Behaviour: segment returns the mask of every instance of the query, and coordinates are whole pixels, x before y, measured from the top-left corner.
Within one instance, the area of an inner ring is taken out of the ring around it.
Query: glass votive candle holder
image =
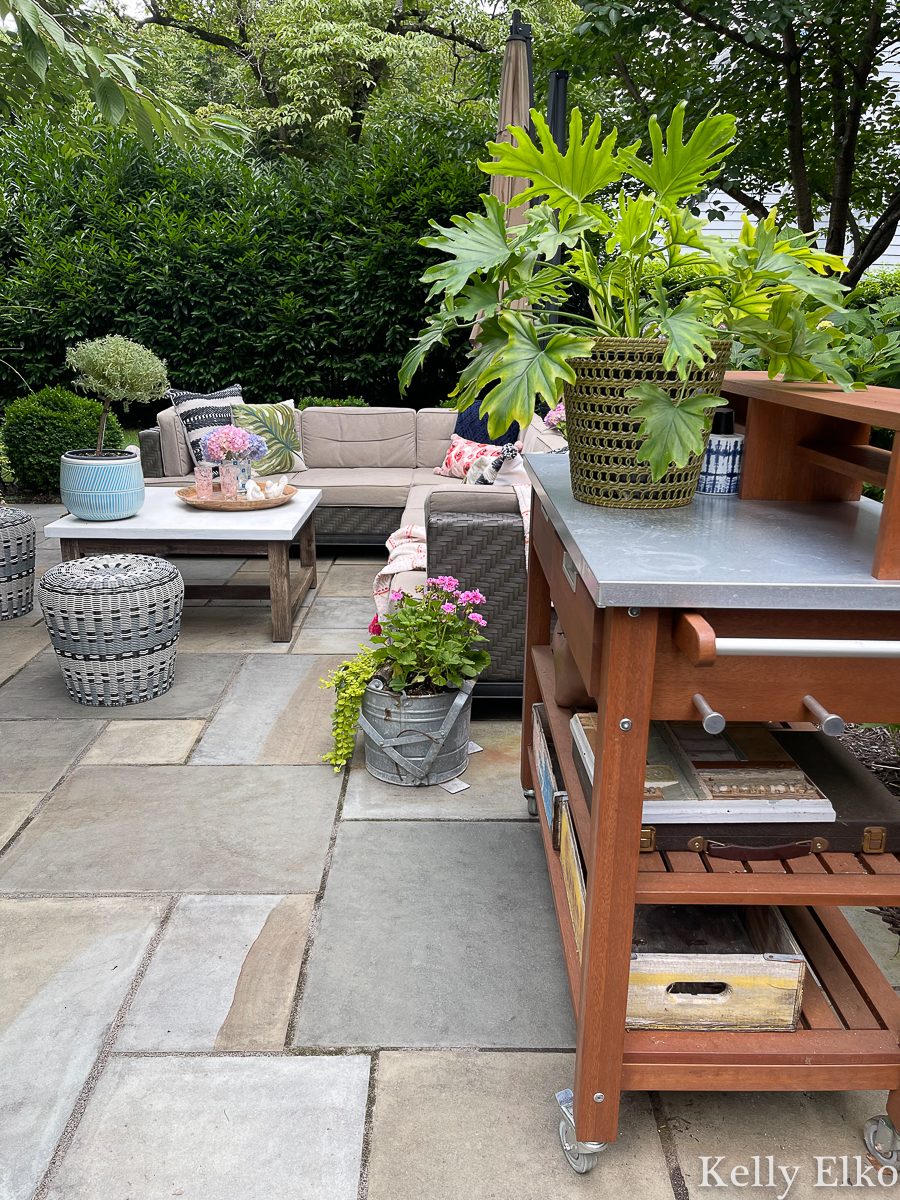
[[[238,463],[231,461],[226,461],[219,466],[219,476],[222,498],[226,500],[236,500],[238,496]]]
[[[213,496],[213,464],[205,462],[196,465],[195,470],[195,485],[197,498],[204,500],[211,500]]]

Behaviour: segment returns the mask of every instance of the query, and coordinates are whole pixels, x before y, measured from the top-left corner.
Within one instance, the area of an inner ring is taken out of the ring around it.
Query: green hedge
[[[359,397],[348,397],[341,399],[337,399],[322,397],[303,397],[295,400],[295,407],[301,411],[309,407],[355,407],[366,406],[366,401]]]
[[[6,406],[0,434],[11,469],[17,482],[23,487],[38,492],[59,491],[60,457],[69,450],[92,448],[96,445],[102,408],[100,403],[59,387],[44,389],[37,393],[15,399]],[[113,413],[108,416],[103,445],[110,449],[121,449],[124,445],[123,430]]]
[[[848,302],[855,307],[863,307],[889,297],[900,296],[900,267],[870,270],[863,278],[851,294]]]
[[[61,135],[36,120],[0,131],[0,171],[5,182],[0,207],[0,343],[5,348],[0,365],[0,396],[22,393],[21,372],[30,388],[71,382],[62,362],[66,345],[112,332],[127,335],[166,359],[172,386],[196,391],[241,382],[247,402],[273,401],[299,395],[360,396],[370,403],[399,403],[397,368],[424,319],[427,289],[417,281],[435,256],[418,245],[431,217],[446,222],[452,214],[473,208],[486,181],[476,166],[471,127],[450,116],[425,136],[411,121],[381,135],[379,143],[338,149],[326,166],[312,167],[288,158],[271,163],[249,162],[210,148],[179,149],[170,143],[150,153],[129,133],[90,128],[91,155],[65,155]],[[463,345],[434,354],[408,397],[413,406],[438,403],[456,383]]]

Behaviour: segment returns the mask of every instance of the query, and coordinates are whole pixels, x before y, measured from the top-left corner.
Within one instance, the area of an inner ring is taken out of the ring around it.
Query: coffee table
[[[227,585],[186,584],[186,598],[270,599],[273,642],[291,641],[293,618],[309,588],[316,586],[316,559],[314,511],[323,493],[317,488],[300,488],[292,499],[279,507],[241,512],[204,511],[185,504],[170,487],[147,488],[144,504],[135,516],[115,521],[86,521],[69,514],[45,526],[45,536],[60,539],[62,560],[67,561],[95,553],[137,553],[164,557],[172,555],[268,556],[269,585]],[[299,544],[301,568],[291,580],[289,555],[292,544]]]

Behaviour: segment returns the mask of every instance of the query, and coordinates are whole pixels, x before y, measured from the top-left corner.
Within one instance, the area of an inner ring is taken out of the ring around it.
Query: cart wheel
[[[527,810],[530,816],[537,817],[538,813],[536,794],[534,790],[528,790],[524,792],[527,805]]]
[[[564,1154],[569,1164],[576,1173],[585,1174],[592,1170],[596,1164],[598,1156],[596,1153],[587,1154],[578,1152],[578,1144],[575,1134],[575,1128],[565,1118],[560,1120],[559,1127],[559,1135]]]
[[[900,1136],[887,1115],[879,1117],[873,1117],[866,1121],[863,1130],[863,1135],[866,1146],[872,1157],[883,1166],[888,1166],[900,1170]]]

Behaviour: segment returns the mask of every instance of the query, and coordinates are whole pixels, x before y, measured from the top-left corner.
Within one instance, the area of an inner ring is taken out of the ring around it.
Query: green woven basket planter
[[[662,363],[667,343],[664,339],[597,339],[591,358],[569,360],[576,375],[575,383],[566,385],[564,396],[572,488],[575,499],[590,504],[620,508],[664,508],[688,505],[696,492],[703,456],[693,456],[683,468],[670,470],[657,482],[651,481],[649,464],[635,461],[641,419],[630,419],[630,414],[640,401],[625,395],[635,384],[646,381],[657,384],[676,399],[683,385],[674,372],[664,370]],[[715,358],[689,376],[689,395],[701,391],[719,395],[731,353],[731,341],[712,342]]]

